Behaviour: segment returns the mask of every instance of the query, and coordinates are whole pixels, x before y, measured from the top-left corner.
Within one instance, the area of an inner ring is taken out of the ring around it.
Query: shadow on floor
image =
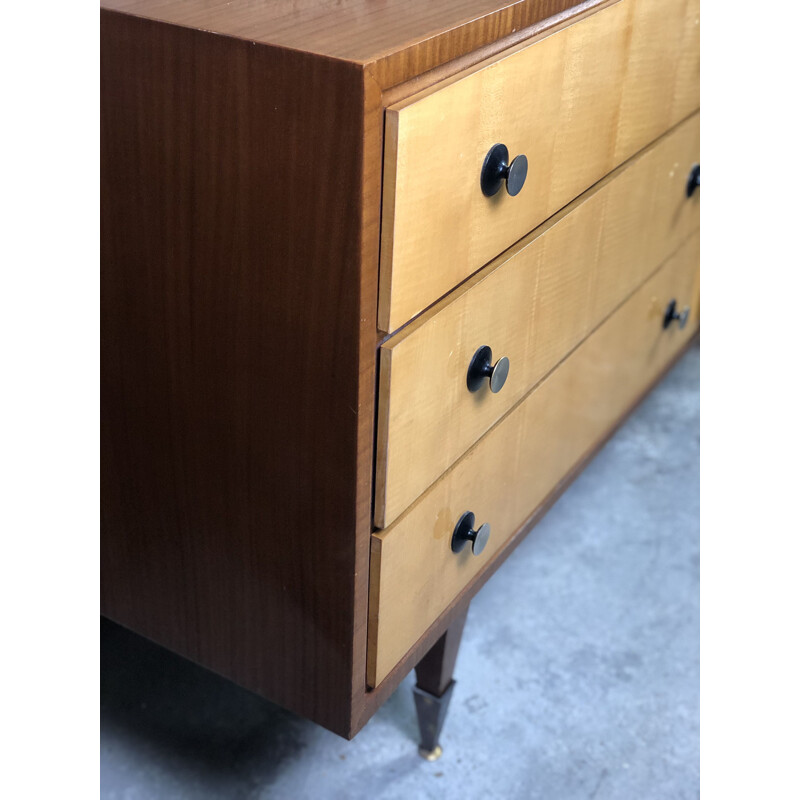
[[[126,741],[138,738],[140,747],[170,751],[171,758],[186,761],[192,772],[238,773],[247,760],[259,759],[261,776],[266,762],[277,770],[284,758],[296,756],[304,747],[303,728],[311,724],[261,698],[106,619],[101,617],[101,723],[104,733]]]

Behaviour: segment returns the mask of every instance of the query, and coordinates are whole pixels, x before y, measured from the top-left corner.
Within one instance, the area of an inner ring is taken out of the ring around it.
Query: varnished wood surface
[[[391,87],[558,14],[601,4],[606,0],[442,0],[432,3],[427,0],[341,0],[334,2],[322,0],[121,0],[102,0],[102,7],[129,14],[227,35],[246,40],[353,62],[366,66],[380,88]]]
[[[468,613],[468,605],[448,627],[446,632],[441,636],[415,667],[416,681],[418,687],[437,697],[441,697],[452,681],[461,640]]]
[[[380,169],[380,100],[353,65],[105,12],[101,15],[102,303],[102,611],[112,619],[345,736],[363,705],[374,395],[376,269],[360,271],[360,263],[377,263]]]
[[[365,688],[367,605],[377,295],[373,267],[377,264],[383,120],[380,89],[394,86],[392,98],[401,98],[530,34],[529,26],[552,27],[559,7],[569,16],[611,2],[512,2],[475,12],[480,3],[404,4],[362,2],[362,9],[409,38],[358,63],[357,78],[328,58],[307,58],[284,42],[262,49],[191,29],[206,12],[225,14],[222,2],[144,1],[129,13],[157,16],[157,8],[171,6],[177,29],[109,11],[103,13],[103,441],[104,611],[167,646],[348,737],[358,731],[435,641],[455,612],[452,604],[412,647],[375,692]],[[287,29],[310,38],[297,49],[314,53],[313,39],[342,43],[355,28],[342,17],[342,29],[328,23],[344,6],[307,5],[250,3],[255,26],[273,13],[288,13]],[[319,388],[324,407],[310,397],[272,400],[282,377],[279,364],[300,364],[298,379]],[[449,14],[435,34],[424,17]],[[277,557],[272,546],[280,534],[287,546]],[[408,30],[390,17],[408,11]],[[295,13],[310,12],[308,27],[298,23]],[[378,41],[371,24],[361,44]],[[318,342],[323,326],[333,339]],[[426,30],[416,41],[410,28]],[[463,593],[482,582],[485,571]]]
[[[390,523],[424,490],[562,358],[655,270],[700,225],[699,194],[686,198],[686,180],[693,164],[699,162],[699,113],[695,115],[593,187],[566,208],[385,343],[381,348],[376,452],[375,525],[381,529]],[[467,390],[465,376],[474,352],[483,345],[491,346],[494,358],[509,357],[511,366],[505,386],[497,395],[490,392],[487,383],[475,394]]]
[[[438,616],[495,555],[535,508],[548,496],[568,472],[606,434],[632,402],[692,336],[697,324],[693,316],[684,330],[662,327],[664,309],[672,297],[682,306],[694,299],[699,265],[699,234],[695,234],[664,266],[459,461],[392,526],[372,536],[368,681],[374,687],[380,683]],[[472,510],[478,524],[491,523],[491,536],[485,551],[476,558],[467,547],[457,555],[450,550],[451,534],[460,515]]]
[[[398,328],[614,168],[699,107],[699,3],[654,3],[643,0],[624,0],[571,25],[545,35],[387,109],[379,314],[379,327],[387,332]],[[497,141],[506,144],[512,157],[523,152],[529,160],[528,180],[519,195],[511,197],[502,189],[490,199],[482,194],[478,180],[486,153]]]

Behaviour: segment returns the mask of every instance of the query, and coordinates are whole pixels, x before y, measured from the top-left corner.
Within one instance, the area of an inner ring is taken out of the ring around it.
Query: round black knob
[[[496,195],[505,179],[508,195],[516,196],[522,189],[526,179],[528,170],[528,161],[524,154],[517,155],[509,164],[509,153],[507,148],[502,142],[492,146],[485,158],[480,177],[481,188],[484,195],[488,197]]]
[[[691,197],[700,186],[700,164],[694,164],[687,179],[686,191],[687,197]]]
[[[481,388],[484,379],[488,377],[490,390],[494,393],[499,392],[503,387],[509,374],[510,362],[506,356],[501,358],[492,366],[492,349],[488,346],[482,346],[474,353],[467,372],[467,386],[470,392],[476,392]]]
[[[690,309],[688,306],[683,308],[680,312],[677,309],[677,301],[673,298],[667,306],[663,320],[663,328],[667,329],[673,321],[677,321],[680,329],[684,328],[690,315]]]
[[[461,552],[468,542],[471,542],[473,555],[480,555],[488,542],[490,535],[490,526],[487,522],[474,531],[475,517],[472,512],[466,512],[460,518],[455,528],[451,542],[451,548],[453,552]]]

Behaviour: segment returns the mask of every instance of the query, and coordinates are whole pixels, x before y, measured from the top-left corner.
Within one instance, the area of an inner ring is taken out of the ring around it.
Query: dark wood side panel
[[[228,0],[224,2],[189,0],[100,0],[105,8],[151,19],[210,31],[247,40],[373,66],[375,76],[383,89],[398,84],[555,15],[595,6],[607,0],[427,0],[271,0],[264,2],[249,0]]]
[[[357,517],[368,522],[369,469],[359,471],[358,461],[371,463],[372,361],[359,374],[359,353],[374,352],[374,341],[364,344],[364,330],[374,330],[374,299],[361,283],[364,84],[362,70],[354,65],[109,12],[101,12],[102,305],[102,612],[120,623],[337,732],[350,733],[355,675],[363,682],[363,631],[367,574],[356,575],[356,564],[366,565],[367,522],[357,558]],[[356,614],[356,583],[363,608]]]

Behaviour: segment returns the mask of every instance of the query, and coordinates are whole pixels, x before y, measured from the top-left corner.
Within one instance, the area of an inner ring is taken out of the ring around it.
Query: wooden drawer
[[[599,441],[657,376],[694,332],[698,324],[693,314],[682,330],[676,322],[663,329],[664,311],[671,299],[677,299],[679,309],[697,299],[699,276],[699,234],[695,233],[674,256],[404,514],[393,526],[372,536],[368,644],[368,684],[376,687],[427,629],[492,558],[570,470]],[[474,513],[478,524],[491,523],[491,534],[485,550],[477,557],[467,548],[455,555],[450,548],[455,523],[467,510]]]
[[[385,130],[384,187],[378,324],[382,331],[394,331],[628,158],[699,108],[699,0],[620,0],[614,5],[511,51],[502,58],[482,65],[387,109]],[[505,143],[512,157],[525,153],[529,164],[527,179],[518,196],[510,197],[502,187],[492,198],[481,193],[480,174],[486,154],[495,143]]]
[[[625,299],[699,227],[699,192],[687,199],[686,183],[693,164],[699,161],[699,113],[629,161],[456,291],[443,306],[432,309],[394,336],[381,348],[375,494],[375,523],[380,529],[390,524],[405,509],[554,366]],[[511,362],[507,382],[497,394],[490,392],[487,382],[476,393],[467,390],[466,373],[475,352],[484,344],[492,348],[494,358],[505,356]]]

